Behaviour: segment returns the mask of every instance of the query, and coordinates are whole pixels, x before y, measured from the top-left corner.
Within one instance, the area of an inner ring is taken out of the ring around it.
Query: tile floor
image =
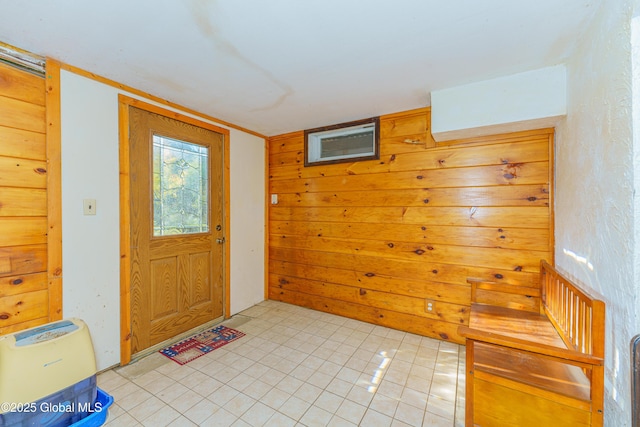
[[[115,397],[106,423],[108,427],[124,426],[367,426],[462,426],[464,417],[464,347],[441,341],[274,301],[265,301],[222,323],[244,332],[246,336],[182,366],[156,353],[127,366],[106,371],[98,376],[98,386]]]

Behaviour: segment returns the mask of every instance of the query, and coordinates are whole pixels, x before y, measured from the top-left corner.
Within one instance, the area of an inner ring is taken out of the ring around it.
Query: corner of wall
[[[567,118],[558,126],[556,150],[556,199],[555,216],[556,264],[588,287],[602,295],[607,309],[605,371],[605,425],[629,425],[631,400],[629,377],[630,365],[629,342],[637,323],[636,315],[637,289],[634,263],[639,249],[634,237],[637,232],[634,208],[634,145],[632,135],[630,25],[631,9],[629,1],[602,3],[584,37],[567,63]]]

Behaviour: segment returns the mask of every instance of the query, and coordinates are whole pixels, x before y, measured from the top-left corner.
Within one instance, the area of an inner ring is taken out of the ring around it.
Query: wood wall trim
[[[230,173],[230,130],[178,112],[172,111],[120,93],[118,97],[119,113],[119,151],[120,173],[120,280],[121,343],[120,360],[121,365],[127,365],[131,360],[131,301],[130,264],[131,260],[130,239],[130,227],[131,221],[129,208],[130,204],[129,137],[129,107],[133,106],[141,109],[223,134],[224,146],[224,172],[223,180],[224,192],[225,238],[224,249],[225,255],[224,266],[225,270],[224,279],[224,318],[230,318]]]
[[[63,312],[62,289],[62,216],[61,147],[61,103],[60,80],[60,63],[51,59],[46,60],[46,147],[47,169],[47,220],[48,224],[47,243],[47,263],[49,294],[49,321],[62,320]]]
[[[231,302],[230,295],[231,257],[230,246],[231,238],[230,217],[231,219],[230,202],[230,132],[224,129],[220,129],[225,131],[223,140],[224,142],[223,150],[224,162],[223,188],[224,208],[224,227],[225,231],[224,235],[225,239],[224,246],[224,266],[225,270],[224,275],[224,302],[223,313],[225,319],[230,318]]]
[[[265,163],[264,167],[265,175],[265,180],[264,184],[265,192],[265,211],[264,234],[264,291],[264,299],[269,300],[269,275],[270,271],[269,266],[269,250],[270,246],[269,233],[271,196],[270,191],[270,173],[269,164],[270,140],[268,137],[265,141]]]
[[[550,130],[549,139],[549,161],[551,166],[549,169],[549,207],[550,211],[549,213],[550,217],[549,236],[549,251],[550,255],[548,261],[553,266],[555,266],[555,130]]]
[[[231,128],[266,139],[267,136],[251,130],[220,119],[207,115],[186,107],[161,98],[151,94],[114,81],[110,79],[72,65],[60,63],[60,68],[73,73],[90,79],[127,92],[134,95],[177,109],[185,113],[193,115],[207,121],[212,121]]]
[[[131,361],[132,349],[131,340],[132,336],[131,325],[131,283],[130,279],[131,259],[130,242],[131,238],[130,197],[130,178],[129,161],[130,157],[129,140],[129,105],[127,101],[131,99],[120,95],[118,100],[119,128],[119,150],[120,222],[120,332],[121,339],[120,346],[120,365],[126,365]]]
[[[169,110],[163,107],[152,104],[139,99],[122,94],[119,94],[119,103],[121,103],[141,109],[150,112],[177,120],[186,123],[222,134],[228,137],[230,133],[229,129],[224,128],[200,119],[189,116],[183,113],[191,114],[191,112],[183,110],[180,112]],[[172,106],[172,108],[181,108],[178,106]]]
[[[530,136],[534,136],[542,134],[554,134],[554,128],[544,128],[542,129],[519,131],[495,135],[486,135],[462,139],[457,139],[438,142],[437,141],[436,146],[441,147],[445,147],[462,144],[469,145],[482,145],[490,143],[504,143],[513,140],[518,140]]]

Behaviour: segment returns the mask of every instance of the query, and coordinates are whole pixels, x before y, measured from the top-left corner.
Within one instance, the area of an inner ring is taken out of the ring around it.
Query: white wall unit
[[[562,65],[536,70],[431,92],[432,118],[432,133],[436,141],[440,141],[540,128],[553,127],[559,119],[566,114],[566,68]]]

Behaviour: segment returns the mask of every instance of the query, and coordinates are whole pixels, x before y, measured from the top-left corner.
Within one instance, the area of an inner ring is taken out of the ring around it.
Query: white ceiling
[[[0,42],[59,60],[201,112],[266,135],[328,125],[430,105],[430,91],[562,63],[569,55],[604,0],[189,0],[0,0]]]

